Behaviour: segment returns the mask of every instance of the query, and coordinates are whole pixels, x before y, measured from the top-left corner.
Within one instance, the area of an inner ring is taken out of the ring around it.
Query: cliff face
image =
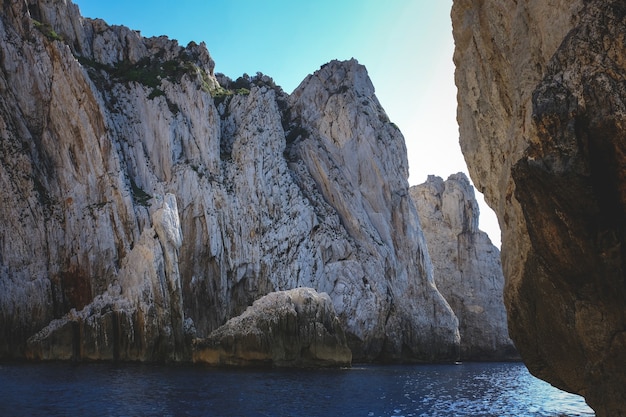
[[[307,286],[329,294],[355,360],[455,360],[459,349],[458,321],[433,282],[432,267],[414,206],[408,193],[406,152],[403,137],[385,115],[364,68],[355,61],[329,63],[307,79],[289,97],[267,77],[256,76],[244,89],[218,84],[207,48],[193,43],[184,48],[164,37],[144,39],[135,31],[80,17],[77,7],[67,1],[5,1],[0,22],[0,183],[4,191],[0,206],[0,357],[180,360],[191,358],[191,339],[204,338],[262,296],[275,291]]]
[[[508,336],[507,319],[503,299],[504,278],[500,258],[500,251],[491,242],[487,234],[479,230],[479,210],[473,188],[465,174],[459,173],[451,176],[446,180],[430,175],[425,183],[410,188],[410,194],[416,205],[434,269],[435,282],[438,289],[449,303],[458,319],[461,342],[461,360],[502,360],[519,359],[515,347]]]
[[[505,291],[511,335],[531,372],[561,388],[583,395],[599,416],[626,416],[625,384],[626,336],[625,222],[626,218],[624,112],[626,64],[624,46],[626,7],[619,1],[541,1],[519,2],[512,8],[509,2],[456,0],[452,12],[456,46],[455,57],[459,104],[458,111],[462,146],[473,180],[497,213],[503,233],[502,260],[507,281]]]

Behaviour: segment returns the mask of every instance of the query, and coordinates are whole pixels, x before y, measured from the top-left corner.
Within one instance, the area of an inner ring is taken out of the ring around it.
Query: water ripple
[[[590,417],[594,415],[580,397],[565,393],[531,376],[522,364],[510,363],[404,366],[361,366],[340,370],[233,370],[215,369],[198,366],[164,366],[129,364],[79,364],[52,363],[48,364],[3,364],[0,368],[0,416],[281,416],[454,417],[501,417],[505,416],[528,417]]]

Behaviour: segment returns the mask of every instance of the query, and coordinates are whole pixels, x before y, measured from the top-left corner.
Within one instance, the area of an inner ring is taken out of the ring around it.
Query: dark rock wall
[[[475,2],[455,1],[453,12],[457,49],[455,53],[462,146],[474,180],[496,211],[503,231],[503,262],[507,285],[505,291],[510,333],[531,372],[559,387],[583,395],[599,416],[626,416],[626,371],[626,279],[624,265],[626,206],[626,126],[625,121],[626,65],[624,39],[626,35],[626,6],[622,1],[548,2],[525,2],[502,14],[503,2],[493,1]]]

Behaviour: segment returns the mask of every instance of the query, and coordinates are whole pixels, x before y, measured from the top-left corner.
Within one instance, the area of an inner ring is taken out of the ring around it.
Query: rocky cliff
[[[459,173],[450,176],[445,182],[441,177],[429,176],[426,182],[410,188],[410,194],[416,205],[434,269],[435,282],[438,289],[449,303],[458,319],[461,341],[460,360],[492,360],[519,359],[515,347],[508,335],[507,319],[503,299],[504,278],[500,258],[500,251],[492,243],[487,234],[479,230],[479,208],[474,194],[474,190],[465,174]]]
[[[213,73],[214,64],[205,46],[192,43],[184,48],[164,37],[143,39],[138,32],[81,17],[77,7],[68,1],[11,0],[3,3],[0,21],[0,182],[3,191],[0,209],[0,357],[148,360],[186,360],[192,357],[192,339],[205,338],[265,294],[307,286],[329,295],[355,360],[412,361],[456,360],[459,346],[458,320],[434,285],[432,267],[414,205],[408,193],[406,152],[402,135],[390,121],[377,100],[365,68],[354,61],[327,63],[288,96],[266,75],[232,81]]]
[[[561,388],[583,395],[599,416],[626,416],[626,371],[626,280],[625,276],[626,218],[624,114],[626,63],[623,40],[626,33],[626,7],[622,1],[530,1],[524,2],[455,0],[452,12],[454,30],[456,75],[461,144],[473,180],[496,212],[503,232],[502,257],[506,279],[505,300],[508,309],[510,333],[531,372]]]

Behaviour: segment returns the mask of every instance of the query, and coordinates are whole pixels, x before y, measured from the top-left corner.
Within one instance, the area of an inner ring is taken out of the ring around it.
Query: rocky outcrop
[[[343,329],[336,314],[330,297],[324,293],[319,294],[311,288],[298,288],[293,290],[271,293],[257,300],[241,315],[231,319],[204,339],[194,341],[193,361],[213,365],[262,365],[300,367],[350,366],[352,357]]]
[[[233,81],[213,74],[214,64],[204,44],[183,47],[165,37],[143,38],[135,31],[80,17],[77,7],[67,1],[14,0],[3,3],[0,23],[0,184],[5,191],[0,201],[0,357],[172,360],[191,360],[190,339],[203,339],[265,294],[307,286],[329,295],[355,360],[410,361],[455,360],[459,344],[457,318],[434,285],[431,265],[414,206],[408,194],[406,151],[402,135],[388,119],[377,100],[365,68],[355,61],[331,62],[306,79],[290,97],[263,74]]]
[[[626,200],[624,170],[624,77],[626,73],[624,46],[626,7],[619,1],[533,1],[514,4],[495,0],[480,2],[455,0],[452,13],[455,42],[456,81],[459,91],[458,115],[462,147],[473,180],[496,212],[503,232],[502,255],[506,283],[505,294],[511,336],[532,373],[559,387],[583,395],[599,416],[626,416],[625,372],[626,350],[626,282],[624,274]]]
[[[500,258],[500,251],[492,243],[487,234],[479,230],[479,208],[474,194],[474,190],[465,174],[459,173],[450,176],[445,182],[441,177],[429,176],[426,182],[410,188],[410,194],[416,205],[434,269],[435,282],[438,289],[450,304],[458,319],[461,341],[460,360],[511,360],[519,358],[514,345],[508,336],[507,319],[503,299],[504,278]]]

